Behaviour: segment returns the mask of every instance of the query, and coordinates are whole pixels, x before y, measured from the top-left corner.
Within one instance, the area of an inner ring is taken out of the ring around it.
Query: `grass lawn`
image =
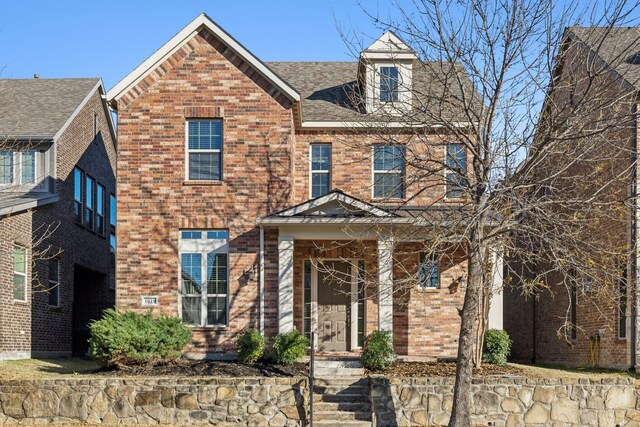
[[[99,369],[98,364],[93,361],[77,358],[62,358],[60,359],[26,359],[0,362],[0,380],[19,379],[40,379],[70,377],[85,377],[90,375]]]

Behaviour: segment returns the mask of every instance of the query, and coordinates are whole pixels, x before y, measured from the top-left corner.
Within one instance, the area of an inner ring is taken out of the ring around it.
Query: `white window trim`
[[[311,143],[309,150],[309,197],[314,199],[313,192],[313,178],[314,174],[328,174],[329,176],[328,189],[327,193],[315,197],[320,197],[327,194],[331,192],[332,168],[333,164],[332,159],[333,155],[332,144],[328,143]],[[313,170],[313,146],[329,146],[329,163],[328,170]]]
[[[2,150],[2,151],[11,153],[13,165],[13,180],[9,183],[0,183],[0,187],[4,187],[21,186],[17,190],[22,192],[22,187],[26,188],[34,189],[42,183],[43,179],[43,175],[40,170],[42,166],[43,159],[42,158],[44,154],[40,150],[31,149],[29,150]],[[23,182],[22,175],[23,170],[22,163],[23,165],[22,154],[25,152],[34,152],[34,178],[33,182]]]
[[[449,191],[447,183],[447,174],[452,173],[456,174],[458,172],[448,167],[447,163],[448,157],[448,149],[450,145],[459,145],[463,146],[464,151],[465,155],[465,166],[468,166],[467,150],[463,143],[448,143],[445,145],[444,162],[443,175],[445,191],[444,192],[444,199],[449,200],[459,200],[465,198],[463,193],[461,190],[461,195],[456,197],[452,196],[448,196]],[[464,177],[466,179],[466,172]]]
[[[406,194],[405,181],[405,170],[406,168],[405,159],[403,159],[403,170],[379,170],[375,169],[375,149],[376,145],[385,146],[389,146],[394,144],[385,144],[381,143],[379,144],[373,144],[372,148],[371,165],[371,178],[372,182],[371,191],[371,196],[372,200],[401,200],[405,199]],[[399,197],[394,197],[384,196],[380,197],[375,195],[375,190],[376,182],[375,177],[376,173],[395,174],[400,174],[402,178],[403,186],[402,191],[402,195]]]
[[[182,320],[182,268],[181,255],[184,253],[201,253],[201,268],[203,284],[202,294],[200,294],[201,300],[200,324],[197,325],[187,324],[187,326],[198,328],[224,328],[228,327],[230,319],[229,307],[230,265],[229,258],[228,229],[226,239],[209,239],[205,238],[197,239],[182,239],[181,236],[182,231],[192,231],[190,230],[178,230],[179,243],[178,260],[178,315]],[[207,294],[206,290],[207,272],[207,256],[210,252],[227,254],[227,294]],[[225,296],[226,300],[226,323],[220,324],[207,325],[207,300],[208,296],[216,297]],[[215,231],[213,230],[192,230],[195,231],[202,231],[205,237],[207,231]]]
[[[190,182],[214,182],[223,181],[223,156],[222,149],[189,149],[188,142],[189,144],[189,123],[192,121],[203,121],[208,120],[213,121],[218,120],[222,122],[222,137],[221,146],[224,147],[224,120],[220,118],[194,118],[185,120],[185,181]],[[219,179],[211,179],[207,180],[197,179],[190,179],[189,176],[190,171],[189,168],[189,157],[190,153],[220,153],[220,168]]]
[[[49,275],[48,283],[49,287],[48,288],[48,292],[51,293],[54,288],[57,295],[56,301],[57,299],[57,303],[58,304],[54,305],[49,304],[49,300],[48,303],[49,307],[60,307],[60,288],[59,290],[60,282],[60,260],[58,259],[53,259],[57,262],[58,268],[56,281],[52,281]]]
[[[17,299],[13,298],[14,302],[28,302],[28,289],[27,280],[29,272],[28,252],[26,247],[18,244],[13,245],[14,252],[12,255],[12,262],[15,263],[15,248],[18,247],[23,248],[25,256],[24,257],[24,267],[25,273],[17,272],[15,269],[15,264],[13,267],[13,275],[14,279],[13,283],[12,292],[13,294],[15,290],[15,277],[16,275],[24,277],[24,299]]]

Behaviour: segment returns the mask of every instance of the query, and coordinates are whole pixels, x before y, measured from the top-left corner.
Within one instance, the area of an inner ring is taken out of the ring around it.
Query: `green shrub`
[[[191,331],[181,323],[181,319],[164,315],[154,316],[149,312],[142,314],[129,311],[119,312],[113,309],[107,309],[102,319],[92,322],[89,326],[91,333],[89,355],[104,366],[127,366],[143,364],[154,364],[165,363],[179,358],[183,348],[191,339]]]
[[[237,342],[237,353],[238,357],[243,363],[252,364],[260,360],[264,356],[266,344],[266,339],[257,331],[253,329],[247,329],[240,333]]]
[[[391,333],[388,331],[375,331],[368,335],[365,339],[361,360],[364,367],[372,371],[380,371],[385,369],[396,360],[396,355],[393,348],[392,337]]]
[[[281,364],[290,365],[299,360],[306,355],[309,344],[308,338],[295,329],[288,333],[280,333],[274,338],[273,347],[274,359],[277,364]]]
[[[488,363],[498,365],[505,365],[507,362],[507,357],[510,355],[511,341],[507,332],[502,330],[494,329],[490,329],[485,332],[483,355],[482,361]]]

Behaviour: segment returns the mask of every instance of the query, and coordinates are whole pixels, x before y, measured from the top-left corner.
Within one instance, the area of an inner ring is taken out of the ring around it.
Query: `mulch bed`
[[[450,377],[455,376],[456,370],[456,366],[455,362],[397,362],[382,373],[383,375],[393,377]],[[473,370],[474,376],[513,375],[523,375],[523,370],[510,366],[500,366],[488,364],[482,364],[481,368]],[[372,374],[375,372],[367,372],[367,374]],[[378,371],[374,374],[381,374]]]
[[[252,365],[248,365],[235,361],[209,360],[195,360],[181,359],[173,363],[151,366],[138,366],[115,369],[104,369],[95,373],[110,376],[177,376],[181,377],[202,376],[233,377],[282,377],[303,376],[307,375],[307,363],[296,363],[292,365],[284,366],[267,363],[259,363]]]

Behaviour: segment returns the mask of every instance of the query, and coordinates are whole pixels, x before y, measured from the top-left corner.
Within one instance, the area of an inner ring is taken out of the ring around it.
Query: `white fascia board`
[[[283,93],[293,101],[300,101],[300,94],[272,71],[261,61],[241,44],[203,13],[191,22],[148,58],[107,92],[107,98],[111,101],[120,99],[128,89],[143,79],[161,63],[179,49],[195,35],[202,27],[206,28],[232,50],[240,56],[265,78],[280,89]]]
[[[308,217],[268,217],[258,219],[256,223],[263,225],[299,224],[312,225],[335,224],[400,224],[411,225],[415,221],[411,218],[386,217],[348,218],[332,218],[320,217],[316,218]]]
[[[416,124],[397,122],[349,122],[327,121],[303,121],[301,124],[301,128],[306,129],[341,128],[425,128],[440,129],[445,128],[448,126],[437,124],[414,123]],[[473,124],[470,122],[464,122],[452,122],[451,127],[462,128],[469,127]]]

